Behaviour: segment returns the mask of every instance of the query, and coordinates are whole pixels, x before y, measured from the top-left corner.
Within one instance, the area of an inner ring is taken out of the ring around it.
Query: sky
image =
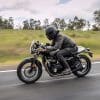
[[[48,18],[50,22],[52,22],[54,18],[65,18],[66,20],[70,18],[74,18],[72,17],[76,16],[87,19],[87,20],[92,21],[93,19],[93,12],[96,10],[100,9],[100,0],[0,0],[0,16],[1,16],[5,17],[3,18],[14,17],[15,22],[16,26],[17,24],[19,25],[23,20],[31,18],[38,20],[39,19],[43,22],[44,19],[47,18]]]

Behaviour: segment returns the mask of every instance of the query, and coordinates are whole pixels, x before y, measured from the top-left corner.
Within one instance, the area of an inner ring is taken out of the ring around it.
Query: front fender
[[[28,61],[32,60],[30,61],[35,61],[36,59],[32,57],[26,57],[28,58],[24,58],[24,60],[30,60]]]
[[[28,57],[24,59],[24,61],[27,60],[31,61],[33,65],[35,63],[37,65],[42,68],[42,65],[40,61],[39,60],[32,57]]]

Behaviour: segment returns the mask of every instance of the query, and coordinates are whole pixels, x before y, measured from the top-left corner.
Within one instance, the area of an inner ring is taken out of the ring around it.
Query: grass
[[[44,43],[49,42],[46,38],[44,32],[45,31],[37,30],[0,30],[0,64],[13,64],[18,63],[23,59],[26,57],[30,56],[29,49],[30,45],[32,40],[39,40],[39,41]],[[86,32],[80,31],[71,31],[68,30],[64,31],[64,34],[68,35],[78,43],[78,45],[83,45],[81,46],[89,47],[94,53],[94,59],[96,59],[100,58],[100,31],[99,32],[89,31],[84,31]]]

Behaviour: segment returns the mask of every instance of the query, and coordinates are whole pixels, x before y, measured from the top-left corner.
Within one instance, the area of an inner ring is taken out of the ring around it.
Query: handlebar
[[[31,54],[36,53],[38,54],[39,53],[43,51],[43,49],[46,49],[47,45],[48,44],[44,45],[38,41],[36,42],[32,42],[30,49],[31,53]]]

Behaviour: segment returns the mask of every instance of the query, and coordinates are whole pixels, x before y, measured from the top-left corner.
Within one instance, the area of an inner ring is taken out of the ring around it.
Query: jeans
[[[73,47],[75,48],[66,48],[61,50],[56,53],[56,56],[60,64],[65,68],[70,68],[70,67],[65,58],[63,57],[66,56],[66,57],[71,55],[72,53],[77,52],[77,47]],[[54,52],[53,50],[52,52]]]

